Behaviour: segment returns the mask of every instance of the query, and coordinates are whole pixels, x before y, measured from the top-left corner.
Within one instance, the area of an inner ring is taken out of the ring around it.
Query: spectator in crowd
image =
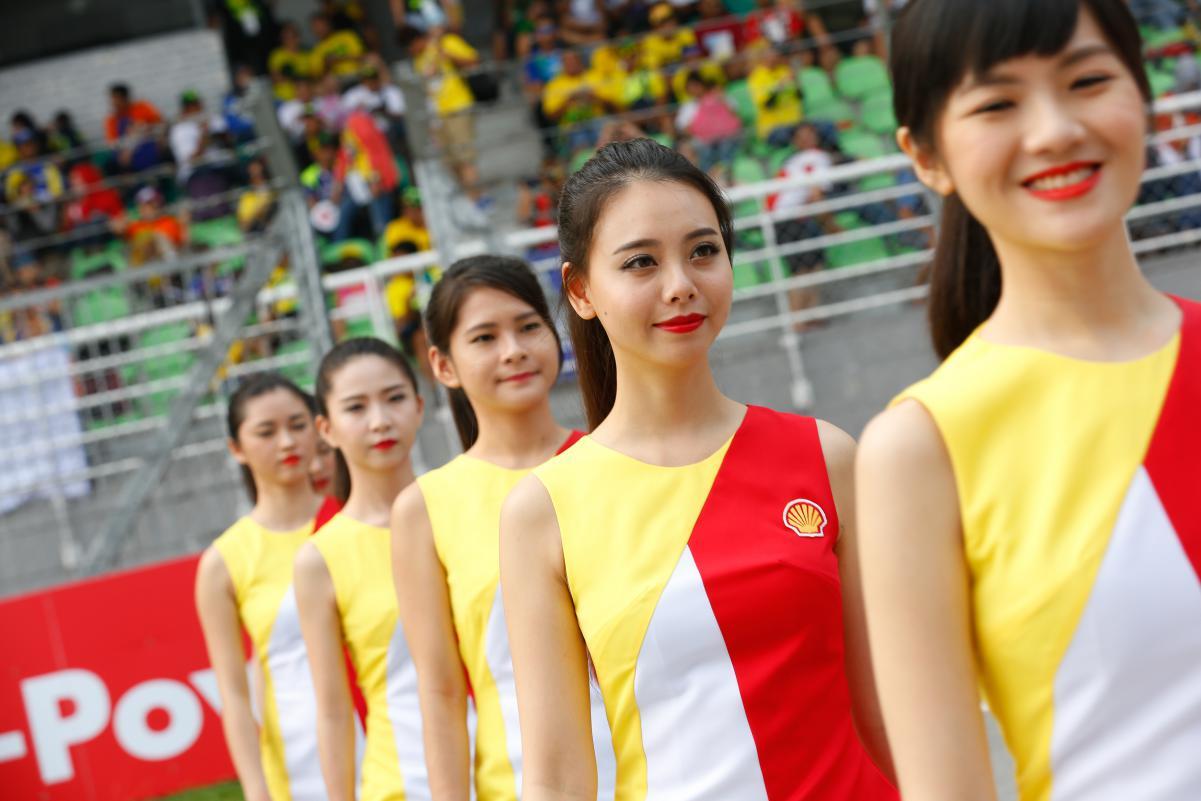
[[[317,74],[332,74],[341,79],[349,79],[357,75],[362,65],[362,60],[365,50],[362,40],[352,29],[336,30],[326,14],[319,12],[310,16],[310,27],[316,43],[311,51],[312,69]]]
[[[559,35],[568,45],[577,46],[595,43],[604,39],[606,27],[599,0],[561,0],[557,4],[559,12]]]
[[[103,175],[97,166],[86,160],[72,167],[67,175],[72,197],[65,206],[63,218],[64,227],[75,235],[73,240],[77,245],[106,240],[111,222],[124,215],[124,208],[118,191],[103,186]]]
[[[742,122],[726,100],[721,86],[708,81],[701,75],[690,73],[687,86],[690,99],[679,107],[675,122],[677,131],[689,135],[697,146],[698,166],[706,172],[714,162],[732,160],[736,154],[742,139]]]
[[[758,9],[748,15],[744,23],[743,36],[745,42],[750,43],[762,40],[773,46],[779,47],[800,39],[804,30],[804,19],[796,7],[796,0],[760,0]]]
[[[169,258],[179,251],[188,241],[188,230],[185,221],[179,217],[166,213],[163,196],[157,188],[148,185],[139,189],[135,197],[138,216],[134,221],[122,216],[113,222],[113,228],[124,236],[130,247],[131,263],[139,264],[161,258]]]
[[[699,7],[700,20],[692,27],[699,43],[706,57],[724,62],[732,58],[743,47],[743,26],[737,17],[731,15],[721,0],[701,0]]]
[[[650,10],[649,19],[652,29],[641,41],[642,60],[645,67],[651,70],[657,70],[680,61],[686,48],[699,46],[696,37],[692,30],[678,24],[676,11],[669,2],[660,2]]]
[[[252,113],[247,102],[247,97],[255,77],[253,70],[247,65],[240,65],[234,70],[231,90],[222,97],[221,112],[225,130],[234,144],[241,144],[254,140],[255,134]]]
[[[420,191],[415,187],[407,187],[402,194],[401,214],[398,218],[390,222],[386,228],[383,236],[384,250],[393,256],[402,244],[411,243],[413,253],[431,249],[432,241],[423,212]]]
[[[130,89],[127,84],[119,83],[109,87],[111,112],[106,121],[106,139],[116,150],[116,167],[118,171],[131,173],[144,171],[162,162],[159,144],[160,132],[157,128],[165,122],[160,112],[149,101],[132,99]]]
[[[371,115],[380,131],[386,135],[395,150],[403,153],[407,148],[404,125],[405,103],[401,90],[391,82],[386,66],[379,54],[370,54],[363,70],[361,82],[347,91],[342,98],[342,105],[348,111],[361,110]]]
[[[294,154],[298,168],[303,169],[313,163],[318,139],[321,135],[328,132],[336,137],[336,132],[329,131],[310,104],[303,112],[300,119],[301,127],[301,136],[294,143]]]
[[[722,65],[713,60],[706,59],[700,47],[689,47],[684,52],[682,61],[675,69],[671,77],[672,93],[677,103],[683,103],[688,101],[690,97],[686,84],[692,75],[696,75],[704,79],[707,84],[719,86],[724,85],[726,81],[726,75]]]
[[[428,31],[438,28],[447,28],[458,21],[460,11],[458,1],[451,2],[449,9],[437,0],[391,0],[393,19],[400,25],[423,31]]]
[[[180,117],[169,129],[169,142],[177,167],[177,179],[188,199],[194,203],[193,217],[197,220],[213,219],[229,214],[230,204],[226,194],[234,187],[229,168],[234,159],[233,153],[229,150],[223,117],[208,114],[198,93],[194,90],[185,90],[180,96],[181,110]]]
[[[304,133],[304,124],[301,118],[307,109],[315,114],[315,89],[313,83],[308,77],[297,77],[293,82],[293,98],[280,104],[277,110],[277,117],[282,128],[294,142],[299,141]]]
[[[31,257],[45,249],[48,243],[41,241],[57,232],[59,227],[59,214],[56,204],[39,199],[36,184],[29,174],[19,169],[14,169],[7,178],[9,207],[3,216],[4,223],[16,246],[18,252],[27,254]]]
[[[558,27],[553,17],[547,14],[537,18],[531,36],[523,43],[521,55],[524,60],[524,75],[525,83],[531,93],[540,93],[542,88],[561,72],[561,51],[567,46],[559,35]]]
[[[279,46],[271,52],[268,62],[268,69],[272,82],[275,95],[280,101],[289,101],[295,97],[295,81],[304,78],[312,78],[312,57],[302,49],[300,31],[294,22],[288,21],[281,26]]]
[[[317,234],[328,236],[336,232],[339,221],[335,199],[342,190],[338,187],[335,171],[338,148],[338,137],[327,132],[323,132],[317,135],[313,152],[313,163],[307,166],[300,174],[300,181],[306,202],[310,210],[310,221]]]
[[[70,113],[65,110],[60,110],[54,116],[46,132],[46,147],[48,152],[58,154],[76,151],[83,146],[83,139],[78,130]],[[86,157],[82,154],[76,153],[74,157],[68,159],[66,164],[71,165]]]
[[[416,71],[425,78],[427,89],[438,118],[437,136],[438,142],[449,162],[456,167],[475,160],[473,121],[470,112],[476,99],[460,71],[479,64],[479,53],[459,36],[438,27],[425,31],[411,29],[405,34]]]
[[[780,49],[761,43],[752,46],[755,53],[755,66],[748,77],[748,88],[755,105],[757,132],[758,136],[774,147],[785,147],[792,137],[793,131],[802,120],[802,109],[799,89],[793,72]]]
[[[270,178],[265,161],[261,158],[254,158],[247,165],[248,185],[239,198],[236,213],[236,218],[239,226],[244,232],[255,233],[263,231],[274,213],[276,205],[276,194],[270,183]]]
[[[602,91],[596,76],[585,69],[583,59],[577,50],[567,50],[562,53],[562,71],[544,87],[542,101],[542,111],[547,120],[559,126],[566,148],[570,151],[582,146],[590,145],[595,138],[595,132],[584,124],[604,116],[605,107],[602,97]]]
[[[825,48],[834,47],[844,55],[848,55],[852,53],[855,42],[863,38],[870,38],[872,34],[868,27],[863,0],[823,0],[823,2],[814,2],[805,12],[805,21],[812,35]]]
[[[19,128],[14,133],[14,142],[17,152],[17,166],[10,171],[5,183],[6,195],[11,203],[20,180],[28,180],[32,186],[33,199],[39,203],[51,204],[63,194],[63,181],[61,173],[51,161],[42,155],[36,134],[25,128]]]
[[[335,168],[336,186],[333,199],[339,204],[339,223],[334,235],[335,242],[351,236],[357,211],[363,207],[368,213],[373,237],[379,238],[394,215],[394,194],[399,184],[399,174],[392,151],[370,116],[361,110],[350,113],[341,138],[341,147]]]
[[[17,161],[18,156],[16,147],[10,140],[0,139],[0,173],[6,170]]]
[[[272,3],[265,0],[216,0],[211,3],[210,24],[222,31],[226,54],[230,65],[249,64],[257,74],[267,73],[269,55],[279,37],[279,27],[272,11]]]
[[[63,330],[60,301],[52,301],[44,304],[30,304],[15,309],[7,319],[0,322],[5,338],[11,341],[31,339]],[[10,290],[12,294],[17,294],[52,288],[61,284],[58,280],[47,275],[39,261],[30,255],[22,255],[16,260],[12,284]]]
[[[348,111],[344,106],[338,78],[332,74],[327,74],[319,80],[316,87],[316,95],[313,102],[314,107],[324,126],[330,130],[340,131],[345,124]]]
[[[41,129],[28,111],[18,110],[10,116],[10,133],[14,142],[24,132],[30,133],[37,144],[39,152],[45,152],[48,146],[46,132]]]
[[[795,153],[785,161],[780,170],[779,177],[793,179],[819,179],[836,164],[833,155],[821,148],[817,128],[808,124],[801,124],[796,128],[792,141]],[[781,244],[789,244],[824,236],[835,226],[828,216],[817,216],[804,213],[797,217],[776,223],[776,239]],[[768,208],[775,212],[803,209],[807,206],[820,200],[833,189],[832,183],[819,181],[808,185],[791,187],[768,199]],[[808,250],[785,257],[785,261],[792,275],[801,275],[823,269],[825,261],[824,250]],[[816,303],[817,295],[813,289],[794,289],[789,291],[790,308],[795,311],[810,307]],[[796,330],[803,330],[805,326],[797,326]]]

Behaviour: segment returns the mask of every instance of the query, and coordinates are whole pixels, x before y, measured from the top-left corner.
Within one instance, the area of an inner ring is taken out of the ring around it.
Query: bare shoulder
[[[332,586],[332,582],[326,562],[319,549],[311,542],[306,542],[299,549],[294,561],[294,579],[297,584],[311,589],[320,587],[324,584]]]
[[[904,481],[906,476],[919,477],[922,470],[950,471],[950,462],[941,434],[932,416],[920,402],[911,399],[902,402],[877,415],[866,427],[860,442],[858,462],[862,469],[888,471],[897,479]]]
[[[391,512],[391,525],[394,541],[406,541],[423,536],[428,536],[430,532],[430,521],[425,499],[418,482],[412,482],[395,499]]]
[[[210,590],[233,589],[232,578],[224,559],[219,550],[214,546],[209,546],[202,554],[197,566],[196,585],[198,590]]]
[[[852,436],[837,426],[825,420],[816,419],[819,440],[827,466],[828,473],[838,474],[850,471],[853,465],[856,451],[856,442]]]
[[[552,499],[544,484],[534,474],[523,477],[509,494],[502,508],[501,517],[501,538],[506,547],[532,551],[540,551],[545,548],[561,549],[558,539],[559,529]]]

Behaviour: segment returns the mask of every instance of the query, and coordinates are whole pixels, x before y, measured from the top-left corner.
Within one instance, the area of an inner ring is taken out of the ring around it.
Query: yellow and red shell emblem
[[[827,523],[827,517],[823,509],[815,502],[803,498],[793,500],[786,505],[783,515],[783,523],[800,537],[822,537]]]

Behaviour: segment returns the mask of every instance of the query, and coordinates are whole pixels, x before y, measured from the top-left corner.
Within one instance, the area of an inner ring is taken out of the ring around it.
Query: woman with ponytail
[[[581,436],[558,425],[550,409],[550,393],[561,369],[561,347],[543,290],[527,265],[517,258],[483,255],[456,262],[439,280],[427,306],[425,321],[434,375],[447,389],[465,453],[438,469],[425,474],[400,494],[392,510],[393,570],[401,618],[417,670],[431,788],[435,797],[452,801],[517,801],[522,792],[521,750],[514,681],[499,587],[499,522],[501,505],[513,486],[536,466],[572,445]],[[477,716],[473,759],[467,721],[469,681]]]
[[[196,582],[196,604],[220,696],[223,731],[246,801],[324,801],[325,789],[316,761],[317,744],[313,731],[317,713],[304,643],[300,635],[296,599],[292,584],[292,560],[311,533],[320,498],[313,492],[308,472],[315,453],[316,435],[305,393],[279,374],[267,373],[250,377],[241,383],[228,402],[229,450],[240,465],[253,509],[224,532],[201,557]],[[257,699],[253,700],[243,647],[243,629],[250,635],[255,663]]]
[[[421,723],[412,664],[398,621],[390,566],[389,510],[398,493],[415,479],[410,455],[421,421],[423,408],[412,367],[395,348],[378,339],[362,338],[343,341],[322,358],[316,380],[319,434],[335,449],[334,494],[344,505],[300,550],[295,561],[295,582],[302,630],[311,665],[318,713],[315,727],[328,801],[427,801],[431,798],[424,762]],[[355,703],[345,653],[365,703],[365,736],[360,774],[356,783]]]
[[[863,585],[877,681],[902,793],[907,800],[995,799],[979,696],[982,689],[1016,763],[1022,801],[1173,800],[1196,797],[1201,774],[1201,510],[1196,498],[1201,479],[1201,306],[1157,292],[1139,271],[1122,219],[1139,193],[1150,97],[1137,27],[1124,0],[912,0],[895,25],[891,52],[899,141],[925,184],[946,198],[931,284],[930,315],[935,350],[945,361],[931,376],[904,391],[864,434],[857,465]]]
[[[642,138],[605,146],[564,186],[559,212],[564,293],[572,309],[571,330],[590,434],[518,483],[501,514],[501,580],[517,684],[524,759],[523,801],[592,798],[598,787],[590,726],[589,672],[599,686],[616,753],[616,801],[896,799],[896,792],[869,756],[859,733],[886,765],[886,748],[875,715],[859,610],[843,603],[842,583],[855,590],[854,572],[840,571],[840,557],[852,548],[852,439],[829,423],[740,404],[720,392],[708,363],[709,350],[730,313],[732,217],[719,188],[679,153]]]

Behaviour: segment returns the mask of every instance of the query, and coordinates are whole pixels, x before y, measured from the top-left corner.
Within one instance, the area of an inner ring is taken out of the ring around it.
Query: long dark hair
[[[450,355],[450,339],[456,326],[463,303],[477,288],[492,288],[506,293],[530,306],[553,333],[562,367],[562,346],[546,297],[537,279],[526,262],[516,257],[486,254],[458,260],[446,271],[435,286],[426,309],[424,322],[428,341],[444,355]],[[469,449],[477,440],[479,432],[478,419],[469,398],[461,388],[448,388],[452,414],[464,450]]]
[[[709,176],[676,151],[645,137],[606,145],[571,176],[562,190],[559,207],[559,239],[561,258],[568,268],[563,285],[564,303],[571,283],[588,275],[588,255],[597,221],[607,202],[619,191],[635,181],[675,182],[690,186],[705,195],[714,209],[725,248],[732,261],[733,247],[733,224],[730,210],[722,191]],[[573,346],[580,389],[589,429],[594,429],[612,410],[616,392],[616,368],[611,342],[597,318],[586,320],[571,311],[568,315],[568,326]]]
[[[1003,61],[1026,55],[1051,56],[1063,49],[1074,35],[1081,7],[1092,13],[1109,44],[1131,73],[1148,104],[1152,96],[1142,59],[1142,45],[1137,25],[1124,0],[1005,0],[999,3],[974,0],[914,0],[901,12],[892,33],[891,62],[897,123],[909,128],[918,147],[934,152],[936,125],[950,94],[967,74],[982,74]],[[944,359],[993,313],[1001,294],[1001,275],[998,257],[987,231],[955,194],[944,199],[932,270],[928,313],[934,349]]]
[[[229,438],[236,443],[240,442],[238,432],[246,417],[247,408],[251,400],[278,390],[283,390],[292,394],[300,400],[308,410],[313,411],[309,402],[310,396],[282,375],[272,372],[266,372],[253,375],[241,381],[228,401],[226,419]],[[243,483],[252,504],[257,502],[257,486],[250,468],[243,464],[240,468]]]
[[[414,369],[401,352],[383,340],[371,337],[350,338],[335,346],[322,358],[317,372],[314,391],[319,412],[322,416],[329,417],[329,396],[334,378],[341,369],[355,359],[366,356],[377,356],[396,366],[407,377],[415,393],[419,393],[419,387]],[[335,462],[333,482],[333,496],[344,505],[350,495],[351,479],[348,465],[340,449],[334,448]]]

